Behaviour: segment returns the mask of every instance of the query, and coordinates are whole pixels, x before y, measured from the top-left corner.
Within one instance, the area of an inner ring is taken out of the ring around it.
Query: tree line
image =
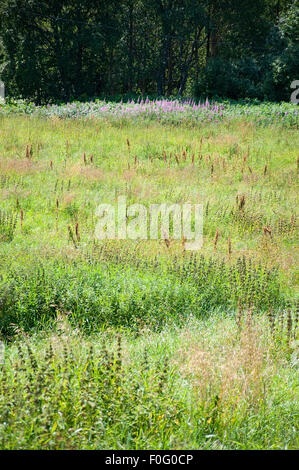
[[[163,96],[225,97],[234,99],[251,98],[274,100],[289,100],[291,82],[299,77],[299,0],[0,0],[0,77],[5,82],[7,94],[12,97],[20,97],[41,103],[49,101],[66,101],[106,96],[145,94]]]

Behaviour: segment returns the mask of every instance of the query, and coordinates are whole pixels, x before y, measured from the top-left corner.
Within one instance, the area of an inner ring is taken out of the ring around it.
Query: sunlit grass
[[[22,208],[24,220],[21,232],[19,222],[11,244],[0,244],[2,255],[13,253],[19,256],[28,251],[38,252],[40,257],[50,251],[57,254],[71,250],[67,226],[79,223],[82,246],[90,246],[94,237],[95,211],[99,203],[115,203],[118,195],[126,195],[128,204],[139,202],[145,204],[168,202],[185,203],[183,202],[202,203],[205,209],[203,254],[227,257],[229,236],[232,242],[232,258],[244,255],[262,263],[280,265],[285,284],[292,289],[296,283],[297,211],[296,207],[297,185],[298,132],[294,130],[278,130],[274,127],[260,128],[249,122],[209,124],[190,129],[182,127],[160,126],[156,124],[134,126],[129,124],[122,129],[105,122],[69,120],[45,120],[22,117],[1,118],[0,145],[1,209],[19,215]],[[149,241],[142,245],[142,253],[162,251]],[[172,242],[170,250],[182,255],[181,243]],[[238,198],[245,196],[244,210],[238,210]],[[26,158],[26,146],[32,146],[32,157]],[[218,229],[219,234],[216,254],[214,244],[215,234]],[[264,227],[271,229],[271,237]]]

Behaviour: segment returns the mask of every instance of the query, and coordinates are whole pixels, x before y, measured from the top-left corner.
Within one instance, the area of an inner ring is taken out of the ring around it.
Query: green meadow
[[[298,449],[299,388],[298,371],[298,207],[299,129],[281,124],[261,124],[243,116],[219,122],[181,123],[133,120],[47,118],[14,114],[0,117],[0,332],[4,348],[0,382],[0,449]],[[195,252],[186,251],[185,240],[98,240],[95,236],[96,210],[100,203],[116,204],[118,196],[126,196],[127,204],[191,203],[203,205],[203,248]]]

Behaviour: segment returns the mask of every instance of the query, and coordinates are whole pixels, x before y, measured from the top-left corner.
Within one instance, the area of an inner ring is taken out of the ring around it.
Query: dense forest
[[[290,83],[299,78],[299,0],[0,0],[0,77],[5,83],[7,96],[33,100],[38,103],[90,99],[95,97],[142,94],[164,96],[224,97],[233,99],[252,98],[290,101]]]

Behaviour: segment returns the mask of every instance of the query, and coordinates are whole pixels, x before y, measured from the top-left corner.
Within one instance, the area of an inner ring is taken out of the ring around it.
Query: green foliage
[[[65,343],[61,354],[54,353],[51,343],[44,353],[37,356],[28,343],[25,349],[18,345],[19,359],[11,371],[2,366],[0,385],[0,394],[2,422],[0,428],[0,448],[33,449],[40,448],[55,449],[82,448],[87,447],[106,448],[113,445],[119,448],[136,446],[141,447],[151,446],[150,442],[159,444],[167,442],[172,426],[172,420],[182,416],[182,411],[177,409],[179,401],[171,384],[171,371],[165,359],[163,363],[149,364],[144,362],[132,369],[122,365],[123,357],[120,339],[117,351],[108,351],[104,345],[95,353],[91,344],[89,350],[81,351],[79,363],[77,355]]]
[[[244,258],[229,266],[222,262],[193,257],[181,264],[175,259],[172,263],[139,262],[137,267],[131,266],[118,259],[115,265],[114,255],[107,263],[106,267],[95,264],[71,263],[65,265],[60,263],[48,264],[35,268],[33,264],[29,270],[22,268],[7,273],[3,279],[1,289],[0,326],[2,334],[13,334],[13,325],[17,325],[27,331],[34,328],[42,328],[51,324],[59,312],[65,313],[73,326],[78,326],[88,332],[110,326],[138,329],[140,322],[158,331],[167,324],[181,324],[192,316],[199,318],[219,308],[235,309],[239,304],[251,306],[259,310],[280,308],[283,304],[276,269],[266,270],[260,266],[255,267]]]
[[[299,5],[299,0],[295,0],[290,3],[289,7],[281,16],[279,20],[279,28],[281,32],[283,37],[284,37],[291,43],[297,43],[298,46],[299,38],[299,21],[298,17]]]
[[[2,210],[0,210],[0,243],[3,242],[9,242],[13,239],[16,226],[17,218],[14,214],[6,212]]]
[[[260,317],[252,326],[245,317],[240,331],[233,319],[215,317],[206,322],[191,323],[183,330],[164,330],[160,335],[145,334],[134,339],[109,330],[88,340],[68,326],[61,318],[51,336],[40,336],[17,340],[15,344],[7,345],[0,375],[0,404],[1,410],[0,449],[245,449],[295,449],[299,443],[296,428],[298,413],[298,379],[293,356],[288,360],[290,349],[277,328],[274,342],[267,326]],[[258,326],[263,329],[255,331]]]
[[[225,96],[233,99],[237,99],[241,97],[248,98],[262,98],[261,83],[261,72],[259,66],[253,58],[247,58],[236,60],[229,60],[219,57],[215,57],[208,60],[206,67],[200,75],[198,83],[195,92],[197,96]]]

